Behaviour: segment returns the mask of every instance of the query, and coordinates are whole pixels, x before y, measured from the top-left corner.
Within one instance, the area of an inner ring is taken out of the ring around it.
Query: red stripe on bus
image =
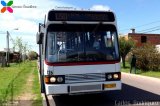
[[[45,59],[45,64],[51,66],[69,66],[82,65],[92,65],[105,64],[113,64],[121,62],[119,61],[107,61],[103,62],[105,61],[101,62],[73,62],[75,63],[71,62],[69,62],[61,63],[63,62],[59,63],[55,63],[47,62]]]

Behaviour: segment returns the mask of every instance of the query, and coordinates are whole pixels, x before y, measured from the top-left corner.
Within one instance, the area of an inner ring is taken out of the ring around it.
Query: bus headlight
[[[63,75],[51,75],[53,76],[46,75],[44,79],[45,83],[48,84],[64,84],[65,82],[65,76]]]
[[[118,79],[119,77],[119,75],[118,74],[114,74],[113,77],[114,79]]]
[[[108,74],[107,79],[112,79],[112,74]]]
[[[51,77],[50,80],[51,83],[56,82],[56,78],[55,77]]]
[[[57,82],[63,82],[63,77],[59,76],[61,77],[57,77]]]
[[[106,81],[117,81],[121,80],[121,72],[115,72],[111,73],[106,73]]]

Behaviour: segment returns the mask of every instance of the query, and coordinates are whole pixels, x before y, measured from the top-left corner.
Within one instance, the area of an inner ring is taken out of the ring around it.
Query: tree
[[[22,54],[22,60],[26,60],[27,58],[27,53],[29,53],[31,49],[31,48],[26,41],[24,44],[23,42],[22,51],[23,56]]]
[[[120,37],[119,39],[120,53],[122,60],[123,64],[123,68],[125,68],[125,62],[126,56],[131,50],[135,45],[135,41],[131,38],[128,38],[128,39],[124,37]]]
[[[23,57],[22,57],[24,54],[24,57],[27,53],[28,51],[29,53],[29,47],[27,43],[24,43],[21,37],[16,37],[15,41],[14,39],[13,42],[13,47],[14,51],[17,50],[20,54],[20,61],[21,61]],[[22,55],[22,54],[23,54],[23,55]]]
[[[28,54],[28,58],[29,60],[33,60],[37,59],[38,55],[35,51],[30,51]]]

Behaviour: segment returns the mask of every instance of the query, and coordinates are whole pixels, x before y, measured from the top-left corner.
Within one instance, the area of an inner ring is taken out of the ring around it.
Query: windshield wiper
[[[101,24],[102,26],[102,22],[99,22],[99,25],[98,23],[94,29],[93,29],[92,33],[96,31]]]

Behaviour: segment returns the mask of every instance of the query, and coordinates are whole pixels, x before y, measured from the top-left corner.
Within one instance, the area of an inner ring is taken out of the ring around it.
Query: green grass
[[[34,90],[36,91],[31,93],[35,93],[35,94],[37,98],[34,99],[37,100],[43,100],[40,97],[40,92],[37,91],[40,91],[40,87],[39,86],[37,73],[36,68],[37,68],[36,63],[36,61],[29,61],[24,63],[18,64],[11,64],[10,67],[0,68],[0,104],[3,104],[5,102],[14,100],[17,96],[21,94],[26,88],[25,89],[25,85],[27,81],[27,79],[32,72],[34,75],[34,84],[33,89],[36,89]]]
[[[147,72],[142,72],[141,75],[153,77],[158,78],[160,78],[160,72],[149,71]]]
[[[35,67],[34,73],[33,71],[34,76],[34,80],[32,89],[33,95],[34,93],[36,97],[35,98],[32,104],[32,106],[43,106],[42,101],[41,93],[40,89],[40,85],[39,81],[38,72],[36,71],[38,71]]]
[[[21,93],[22,90],[24,89],[23,86],[26,82],[26,80],[30,72],[32,67],[31,66],[32,64],[28,62],[29,63],[22,63],[17,65],[15,64],[11,64],[10,67],[0,68],[0,101],[3,102],[7,101],[8,100],[13,100],[15,97],[16,96]]]
[[[147,71],[145,72],[139,69],[136,69],[136,74],[146,76],[158,78],[160,78],[160,71]],[[128,62],[126,62],[126,68],[123,68],[121,63],[121,72],[124,72],[129,73],[130,71],[130,66]],[[132,69],[132,71],[133,71],[133,70]]]

